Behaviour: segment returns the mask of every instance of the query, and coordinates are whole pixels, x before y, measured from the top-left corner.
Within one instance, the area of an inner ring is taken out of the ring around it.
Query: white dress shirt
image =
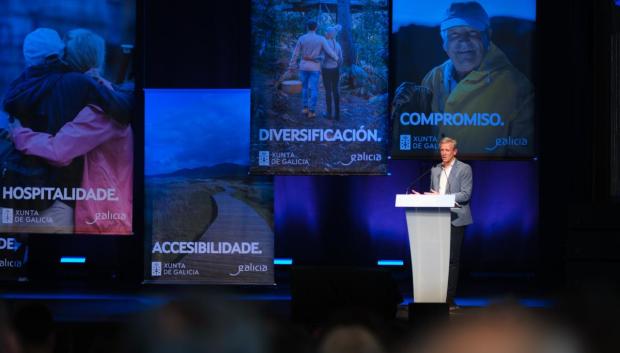
[[[439,194],[443,195],[447,193],[446,192],[448,184],[448,180],[452,167],[457,159],[453,159],[449,165],[445,167],[443,167],[441,173],[440,172],[439,190]]]

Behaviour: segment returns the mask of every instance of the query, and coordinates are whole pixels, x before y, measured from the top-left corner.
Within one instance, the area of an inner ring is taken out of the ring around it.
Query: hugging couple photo
[[[2,196],[0,203],[4,216],[0,226],[1,231],[33,233],[132,234],[133,139],[131,120],[134,103],[133,88],[110,82],[104,75],[106,63],[106,42],[100,35],[88,29],[78,28],[70,30],[62,35],[52,28],[37,28],[25,36],[23,43],[23,58],[25,65],[20,75],[11,82],[2,99],[2,108],[9,120],[1,131],[0,152]],[[95,194],[102,189],[114,196],[103,199],[90,197],[71,197],[66,195]]]

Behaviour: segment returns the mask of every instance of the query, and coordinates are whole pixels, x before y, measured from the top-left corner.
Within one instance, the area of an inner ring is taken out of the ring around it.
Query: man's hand
[[[431,189],[430,192],[426,192],[423,194],[428,195],[439,195],[439,193],[433,189]]]
[[[403,82],[395,91],[394,98],[392,102],[392,106],[393,110],[399,109],[402,105],[410,102],[415,94],[416,85],[411,82]]]
[[[304,55],[303,60],[307,61],[316,62],[314,63],[319,63],[319,59],[318,61],[316,58],[309,56],[305,56]]]
[[[84,74],[91,77],[100,84],[113,91],[114,91],[114,88],[112,84],[107,80],[101,76],[98,69],[93,68],[85,72]]]
[[[401,113],[403,109],[407,109],[408,111],[423,112],[431,110],[432,92],[427,88],[423,86],[417,85],[411,82],[404,82],[395,90],[395,94],[392,103],[392,120]]]

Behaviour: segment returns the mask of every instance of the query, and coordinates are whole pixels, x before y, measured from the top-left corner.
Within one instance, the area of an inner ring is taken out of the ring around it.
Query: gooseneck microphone
[[[430,173],[433,167],[431,167],[431,168],[427,170],[422,174],[417,177],[412,183],[410,183],[406,190],[405,194],[409,194],[411,189],[421,178]]]

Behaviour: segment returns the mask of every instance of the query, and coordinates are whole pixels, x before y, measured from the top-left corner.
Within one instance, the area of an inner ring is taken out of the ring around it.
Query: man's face
[[[457,149],[455,148],[454,144],[450,143],[444,143],[440,145],[440,153],[442,161],[442,163],[446,164],[450,163],[457,153]]]
[[[460,26],[448,29],[447,36],[446,52],[453,64],[455,69],[459,75],[464,76],[478,67],[482,61],[485,54],[484,44],[482,40],[481,33],[473,28],[466,26]]]

